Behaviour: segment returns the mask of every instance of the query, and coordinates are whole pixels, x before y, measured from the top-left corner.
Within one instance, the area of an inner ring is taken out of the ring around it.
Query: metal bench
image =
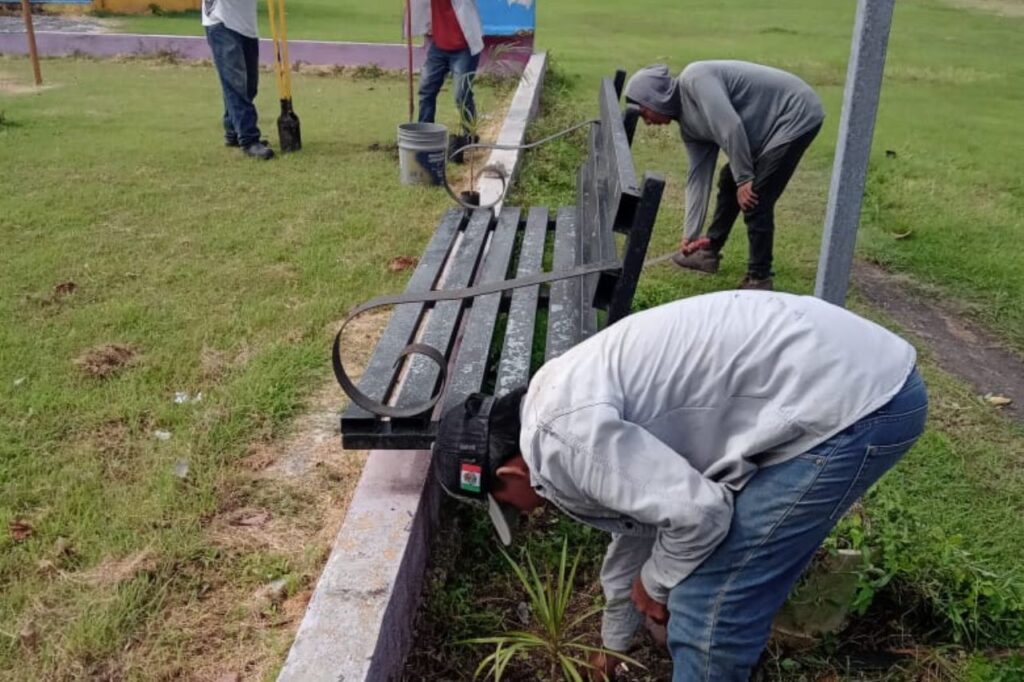
[[[629,106],[624,116],[618,105],[625,73],[618,72],[615,79],[602,79],[599,95],[600,120],[591,127],[587,158],[578,171],[577,204],[553,211],[540,207],[525,209],[505,207],[496,219],[489,209],[447,211],[405,288],[406,293],[459,288],[522,277],[547,270],[563,270],[578,265],[616,260],[621,266],[611,271],[462,300],[397,305],[357,387],[374,400],[400,407],[421,405],[437,392],[440,379],[439,365],[420,355],[412,355],[395,364],[405,346],[416,341],[440,350],[449,364],[445,392],[434,408],[414,417],[384,418],[353,404],[341,416],[343,446],[350,449],[419,450],[431,448],[437,421],[444,410],[478,391],[501,395],[526,383],[542,362],[557,356],[602,328],[629,314],[664,187],[664,177],[649,172],[637,181],[630,146],[638,111]]]

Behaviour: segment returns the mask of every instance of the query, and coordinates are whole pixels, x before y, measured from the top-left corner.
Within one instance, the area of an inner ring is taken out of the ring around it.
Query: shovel
[[[274,48],[276,78],[281,108],[281,112],[277,122],[281,152],[293,152],[301,149],[301,136],[299,119],[293,108],[291,94],[290,65],[288,53],[287,35],[284,0],[267,0],[269,20]]]

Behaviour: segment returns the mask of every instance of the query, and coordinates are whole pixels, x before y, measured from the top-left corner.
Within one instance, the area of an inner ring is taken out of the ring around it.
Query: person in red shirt
[[[460,117],[460,134],[451,136],[450,150],[456,150],[465,145],[478,141],[478,137],[472,134],[475,127],[476,111],[472,87],[483,46],[481,24],[474,0],[429,0],[429,25],[425,28],[429,45],[426,60],[421,70],[419,90],[419,123],[431,123],[435,121],[437,96],[448,73],[452,74],[455,101]],[[461,154],[452,159],[461,163]]]

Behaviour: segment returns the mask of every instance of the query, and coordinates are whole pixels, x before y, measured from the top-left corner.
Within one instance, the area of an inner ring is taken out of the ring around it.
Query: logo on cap
[[[460,486],[462,490],[477,493],[481,493],[481,487],[482,471],[481,467],[470,463],[462,462],[460,472]]]

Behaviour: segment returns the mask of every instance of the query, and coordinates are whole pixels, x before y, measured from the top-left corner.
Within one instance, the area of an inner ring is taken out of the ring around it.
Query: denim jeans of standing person
[[[214,62],[222,88],[225,110],[223,117],[225,140],[229,145],[245,147],[258,141],[261,135],[258,125],[258,118],[254,102],[257,94],[259,74],[259,39],[245,36],[220,24],[206,27],[207,40],[213,54]]]
[[[735,498],[734,515],[728,536],[702,565],[670,592],[668,638],[674,665],[674,682],[747,682],[767,642],[774,617],[812,557],[847,509],[908,451],[924,430],[928,401],[925,385],[915,369],[899,393],[887,404],[811,450],[791,460],[759,471]]]
[[[421,72],[419,91],[419,123],[431,123],[435,121],[437,96],[448,73],[452,74],[455,103],[460,115],[460,121],[463,135],[471,134],[476,115],[475,103],[472,87],[480,55],[472,55],[469,48],[453,51],[442,50],[431,41]]]
[[[820,124],[796,139],[767,151],[755,159],[753,189],[758,198],[758,205],[743,214],[747,226],[749,244],[748,275],[757,279],[765,279],[772,275],[774,224],[774,207],[786,187],[804,153],[820,130]],[[737,187],[730,167],[727,163],[720,171],[715,213],[708,231],[712,251],[718,253],[724,246],[741,210],[737,198]]]

